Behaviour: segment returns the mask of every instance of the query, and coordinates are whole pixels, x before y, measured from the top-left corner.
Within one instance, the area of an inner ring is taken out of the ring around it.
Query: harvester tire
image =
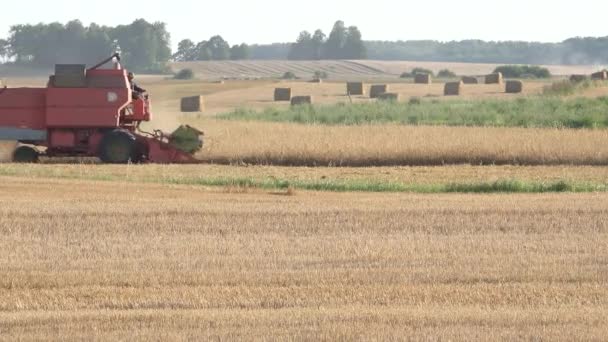
[[[35,148],[28,146],[20,146],[13,152],[13,162],[18,163],[37,163],[39,160],[39,152]]]
[[[120,164],[125,164],[131,162],[138,162],[138,151],[136,139],[134,135],[128,131],[119,129],[106,133],[102,139],[99,149],[99,157],[103,163]]]

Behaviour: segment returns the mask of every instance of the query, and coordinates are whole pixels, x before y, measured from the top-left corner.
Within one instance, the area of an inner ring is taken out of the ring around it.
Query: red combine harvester
[[[182,126],[170,135],[157,130],[150,134],[140,130],[140,123],[151,120],[151,102],[148,96],[134,96],[125,70],[121,67],[119,53],[89,69],[82,65],[56,65],[55,75],[51,76],[47,88],[8,88],[0,89],[0,140],[18,141],[20,145],[13,153],[13,162],[37,162],[40,155],[52,157],[97,157],[106,163],[151,162],[156,163],[192,163],[197,161],[193,155],[202,148],[202,132],[188,126]],[[114,66],[110,69],[101,69],[102,66],[111,62]]]

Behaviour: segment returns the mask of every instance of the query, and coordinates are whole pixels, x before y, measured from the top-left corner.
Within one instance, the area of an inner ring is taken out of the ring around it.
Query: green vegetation
[[[0,176],[26,176],[34,178],[69,179],[118,182],[127,182],[218,187],[234,187],[247,189],[280,190],[294,189],[316,191],[341,192],[389,192],[432,193],[547,193],[570,192],[608,192],[608,184],[565,180],[545,182],[541,181],[526,181],[514,179],[502,180],[493,182],[447,183],[424,184],[395,182],[368,179],[358,180],[339,180],[333,179],[315,180],[311,179],[307,180],[269,178],[237,177],[174,176],[170,175],[155,177],[129,177],[128,168],[146,167],[137,165],[125,166],[125,175],[96,173],[81,173],[77,174],[61,172],[48,168],[44,165],[23,169],[22,165],[14,168],[12,164],[0,165]]]
[[[415,67],[409,72],[403,72],[400,77],[403,78],[411,78],[415,77],[416,74],[427,74],[433,76],[434,76],[434,72],[431,70],[419,67]]]
[[[437,77],[442,78],[453,78],[457,77],[456,73],[448,69],[442,69],[437,73]]]
[[[509,78],[550,78],[551,74],[549,70],[545,68],[537,66],[519,65],[506,65],[495,68],[494,73],[502,73],[504,77]]]
[[[548,96],[569,96],[586,89],[596,87],[603,84],[600,81],[586,80],[579,82],[573,82],[569,80],[563,80],[561,81],[555,82],[543,88],[543,95]]]
[[[285,80],[292,80],[297,79],[297,78],[296,74],[290,71],[288,71],[283,74],[281,78]]]
[[[254,110],[240,109],[219,116],[220,118],[230,120],[247,120],[302,123],[307,124],[348,125],[394,123],[417,125],[482,126],[509,127],[546,127],[569,128],[601,128],[608,127],[608,97],[596,98],[563,99],[556,97],[532,97],[518,99],[513,101],[491,100],[418,101],[403,103],[384,101],[364,104],[321,106],[298,106],[286,109],[270,108],[260,112]]]
[[[188,69],[183,69],[178,72],[174,75],[174,79],[181,80],[190,80],[194,78],[194,73],[192,69],[186,68]]]

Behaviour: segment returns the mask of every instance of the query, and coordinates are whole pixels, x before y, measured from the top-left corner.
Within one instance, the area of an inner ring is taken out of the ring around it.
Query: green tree
[[[217,35],[212,37],[211,37],[207,43],[207,47],[210,51],[212,60],[228,60],[230,57],[230,46],[221,36]]]
[[[288,59],[293,60],[309,60],[314,59],[312,35],[307,31],[302,31],[294,44],[292,44],[288,57]]]
[[[184,39],[178,43],[178,49],[176,53],[171,57],[177,61],[192,61],[196,59],[196,46],[192,40],[188,39]]]
[[[350,26],[348,29],[346,39],[343,48],[342,54],[340,58],[349,59],[365,59],[367,56],[366,48],[362,39],[362,34],[356,26]]]
[[[10,54],[9,49],[10,51],[10,46],[8,41],[4,39],[0,39],[0,60],[4,60],[4,59],[8,58],[9,54]]]
[[[122,25],[110,30],[110,36],[112,40],[116,40],[122,51],[122,56],[124,64],[131,69],[146,71],[162,71],[171,56],[171,51],[169,45],[170,37],[167,31],[164,23],[156,23],[152,24],[142,19],[138,19],[129,25]]]
[[[343,21],[337,21],[334,25],[332,30],[325,44],[324,54],[323,58],[328,59],[343,59],[343,49],[346,43],[348,34]]]
[[[326,39],[326,35],[319,29],[314,32],[314,33],[311,39],[312,59],[317,60],[318,60],[322,59],[323,55],[323,49]]]
[[[241,44],[232,46],[231,50],[230,51],[230,59],[233,60],[245,60],[250,58],[250,52],[249,47],[247,44],[243,43]]]
[[[212,59],[212,55],[211,51],[209,47],[208,41],[203,41],[198,43],[195,49],[195,59],[193,60],[202,61],[208,61]]]

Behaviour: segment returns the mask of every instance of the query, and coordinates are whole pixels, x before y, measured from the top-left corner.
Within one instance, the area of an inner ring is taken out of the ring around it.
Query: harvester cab
[[[88,69],[83,65],[56,65],[55,74],[50,77],[46,88],[4,88],[0,94],[0,140],[18,141],[21,145],[14,151],[13,160],[17,162],[36,162],[42,153],[50,157],[59,156],[94,156],[107,163],[150,162],[161,163],[190,163],[198,161],[193,157],[202,147],[202,132],[189,126],[182,126],[170,135],[159,131],[149,133],[140,129],[141,123],[152,120],[151,99],[148,95],[134,96],[127,72],[120,64],[120,54],[114,54],[109,58]],[[101,68],[108,63],[113,65],[109,68]]]

